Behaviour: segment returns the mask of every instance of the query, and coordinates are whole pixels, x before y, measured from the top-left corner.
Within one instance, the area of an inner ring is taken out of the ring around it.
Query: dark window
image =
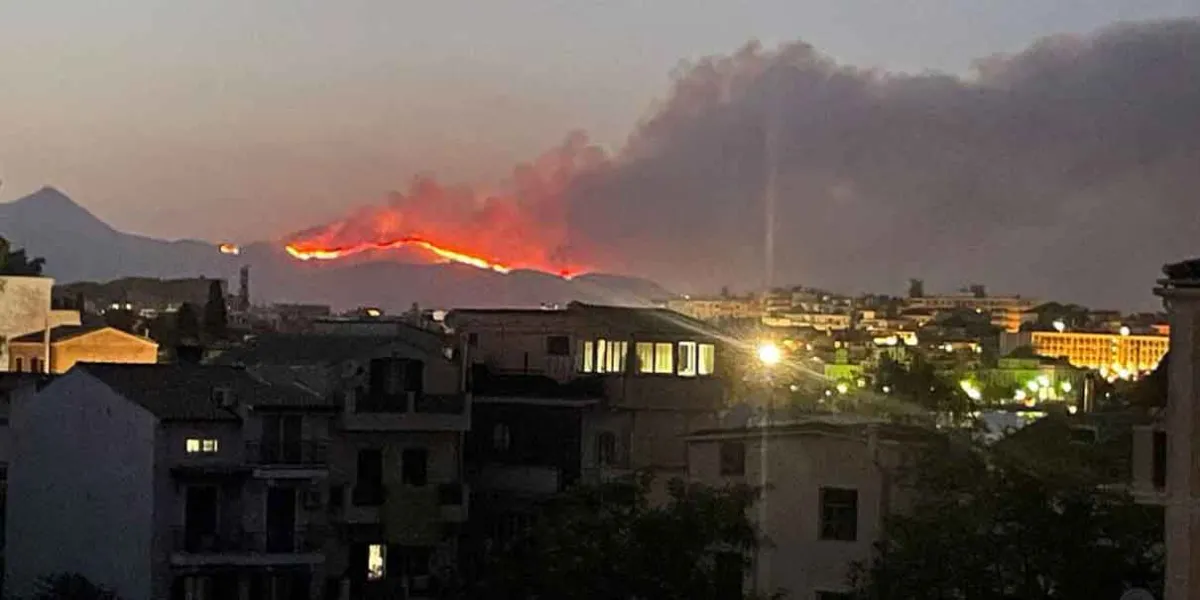
[[[401,467],[402,475],[402,482],[408,485],[419,486],[423,486],[427,484],[428,464],[428,450],[423,448],[411,448],[405,449],[402,453],[402,463]]]
[[[616,463],[616,456],[617,452],[616,445],[616,436],[610,432],[602,432],[598,434],[596,441],[596,455],[597,464],[603,466],[612,465]]]
[[[23,364],[23,360],[20,356],[15,359],[15,372],[22,372],[24,367]]]
[[[355,505],[361,505],[365,506],[378,505],[382,503],[383,489],[383,458],[382,451],[378,449],[366,449],[358,451],[356,474],[356,483],[352,493],[352,500]]]
[[[570,353],[570,340],[568,336],[556,335],[546,337],[546,351],[549,356],[568,356]]]
[[[1162,489],[1166,488],[1167,468],[1167,436],[1165,431],[1153,431],[1153,465],[1152,470],[1153,484],[1155,488]]]
[[[30,371],[34,373],[41,373],[41,363],[40,359],[36,358],[30,358]]]
[[[724,476],[740,476],[745,474],[745,443],[738,441],[720,442],[720,474]]]
[[[473,332],[468,334],[468,347],[477,347],[478,345],[479,337],[478,333]]]
[[[820,488],[820,514],[821,524],[820,539],[824,540],[847,541],[855,541],[857,537],[857,491],[852,489],[828,488]]]

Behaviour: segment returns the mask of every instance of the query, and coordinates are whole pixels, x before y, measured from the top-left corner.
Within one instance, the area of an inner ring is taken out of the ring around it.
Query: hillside
[[[225,279],[235,289],[238,270],[244,265],[251,267],[251,293],[254,303],[287,302],[325,303],[342,310],[370,304],[392,312],[404,311],[415,302],[428,307],[486,307],[537,306],[544,303],[564,303],[574,300],[594,303],[636,305],[667,297],[669,293],[654,283],[637,278],[603,274],[588,274],[569,280],[534,271],[517,271],[506,275],[462,265],[416,263],[414,256],[401,251],[373,255],[360,260],[334,263],[300,262],[286,255],[277,244],[261,242],[245,246],[237,257],[220,253],[216,244],[193,240],[169,241],[119,232],[56,189],[48,187],[0,207],[0,233],[14,245],[46,259],[46,272],[61,284],[76,282],[106,282],[122,278],[172,278],[203,277]]]

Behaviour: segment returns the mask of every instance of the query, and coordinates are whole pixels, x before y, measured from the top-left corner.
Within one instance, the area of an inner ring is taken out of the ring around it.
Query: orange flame
[[[404,246],[418,247],[442,260],[464,264],[505,274],[515,269],[533,269],[569,278],[584,269],[578,249],[572,245],[568,228],[566,192],[578,175],[605,165],[604,151],[591,145],[583,134],[573,134],[559,145],[530,163],[517,166],[506,180],[488,188],[443,185],[429,175],[415,178],[405,192],[391,192],[385,203],[361,207],[343,219],[285,237],[286,251],[299,260],[331,260],[369,251],[394,249]]]
[[[295,244],[287,244],[284,249],[292,256],[303,261],[314,260],[332,260],[372,250],[385,250],[398,248],[408,245],[420,247],[449,262],[455,262],[501,273],[509,273],[512,269],[504,265],[473,255],[439,246],[423,239],[410,237],[386,242],[371,242],[343,248],[314,248],[304,249]]]

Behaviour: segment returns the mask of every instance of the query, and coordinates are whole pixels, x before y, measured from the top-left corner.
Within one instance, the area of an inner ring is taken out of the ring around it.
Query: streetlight
[[[764,366],[769,367],[777,365],[782,360],[782,353],[778,346],[772,342],[761,342],[757,348],[756,353],[759,360]]]

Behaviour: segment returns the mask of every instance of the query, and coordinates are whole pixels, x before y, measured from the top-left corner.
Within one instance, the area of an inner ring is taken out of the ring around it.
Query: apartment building
[[[1164,536],[1166,551],[1165,600],[1188,600],[1200,596],[1200,485],[1200,474],[1196,467],[1200,458],[1200,438],[1197,434],[1200,411],[1200,390],[1197,386],[1197,369],[1200,364],[1200,283],[1200,258],[1163,267],[1165,278],[1161,279],[1154,293],[1162,298],[1168,313],[1170,330],[1166,409],[1158,416],[1156,425],[1135,430],[1133,457],[1133,490],[1138,500],[1165,506]]]
[[[1131,378],[1152,371],[1167,352],[1169,344],[1169,336],[1152,333],[1137,333],[1122,329],[1114,332],[1098,331],[1036,331],[1006,332],[1001,335],[1000,344],[1001,353],[1005,355],[1020,347],[1029,346],[1039,355],[1066,359],[1073,366],[1100,371],[1104,375],[1123,378]]]
[[[686,476],[686,447],[683,437],[691,432],[712,426],[725,397],[720,364],[728,358],[715,332],[702,323],[669,310],[602,306],[572,303],[562,310],[453,310],[446,318],[447,325],[465,341],[468,362],[492,377],[540,377],[553,384],[589,387],[582,399],[596,401],[580,453],[590,469],[601,451],[626,470],[649,469],[657,473],[660,486],[671,478]],[[552,386],[542,395],[530,390],[525,398],[555,401],[565,400],[562,389]]]
[[[746,585],[750,589],[764,594],[782,589],[790,598],[823,600],[849,597],[851,564],[869,558],[874,544],[881,536],[884,516],[904,507],[905,490],[897,484],[898,470],[925,434],[919,430],[847,414],[841,415],[811,415],[792,421],[753,426],[735,424],[693,433],[688,438],[688,480],[708,485],[743,484],[766,487],[751,516],[765,534]]]
[[[27,594],[42,575],[63,572],[77,572],[131,600],[176,600],[243,599],[300,600],[321,597],[329,539],[324,501],[328,471],[325,455],[335,405],[302,386],[270,384],[240,368],[176,365],[80,364],[35,393],[14,402],[11,419],[14,435],[6,534],[8,592]]]
[[[726,319],[759,319],[764,313],[764,304],[762,299],[752,296],[740,297],[693,297],[687,296],[668,300],[666,305],[668,309],[698,320],[707,321]]]
[[[112,327],[104,326],[63,325],[51,328],[48,333],[44,330],[17,337],[9,341],[9,371],[21,372],[63,374],[78,362],[95,363],[123,363],[152,364],[158,361],[159,345],[151,339],[134,335]]]
[[[294,381],[332,400],[338,408],[329,446],[329,500],[326,513],[338,542],[327,549],[326,569],[332,586],[327,599],[391,598],[404,592],[415,598],[434,593],[454,572],[459,530],[468,516],[470,492],[462,477],[462,441],[471,424],[471,397],[465,386],[465,373],[456,351],[439,335],[412,326],[385,337],[374,337],[359,331],[346,335],[276,334],[262,336],[219,357],[219,362],[244,365],[247,370],[268,381]]]

